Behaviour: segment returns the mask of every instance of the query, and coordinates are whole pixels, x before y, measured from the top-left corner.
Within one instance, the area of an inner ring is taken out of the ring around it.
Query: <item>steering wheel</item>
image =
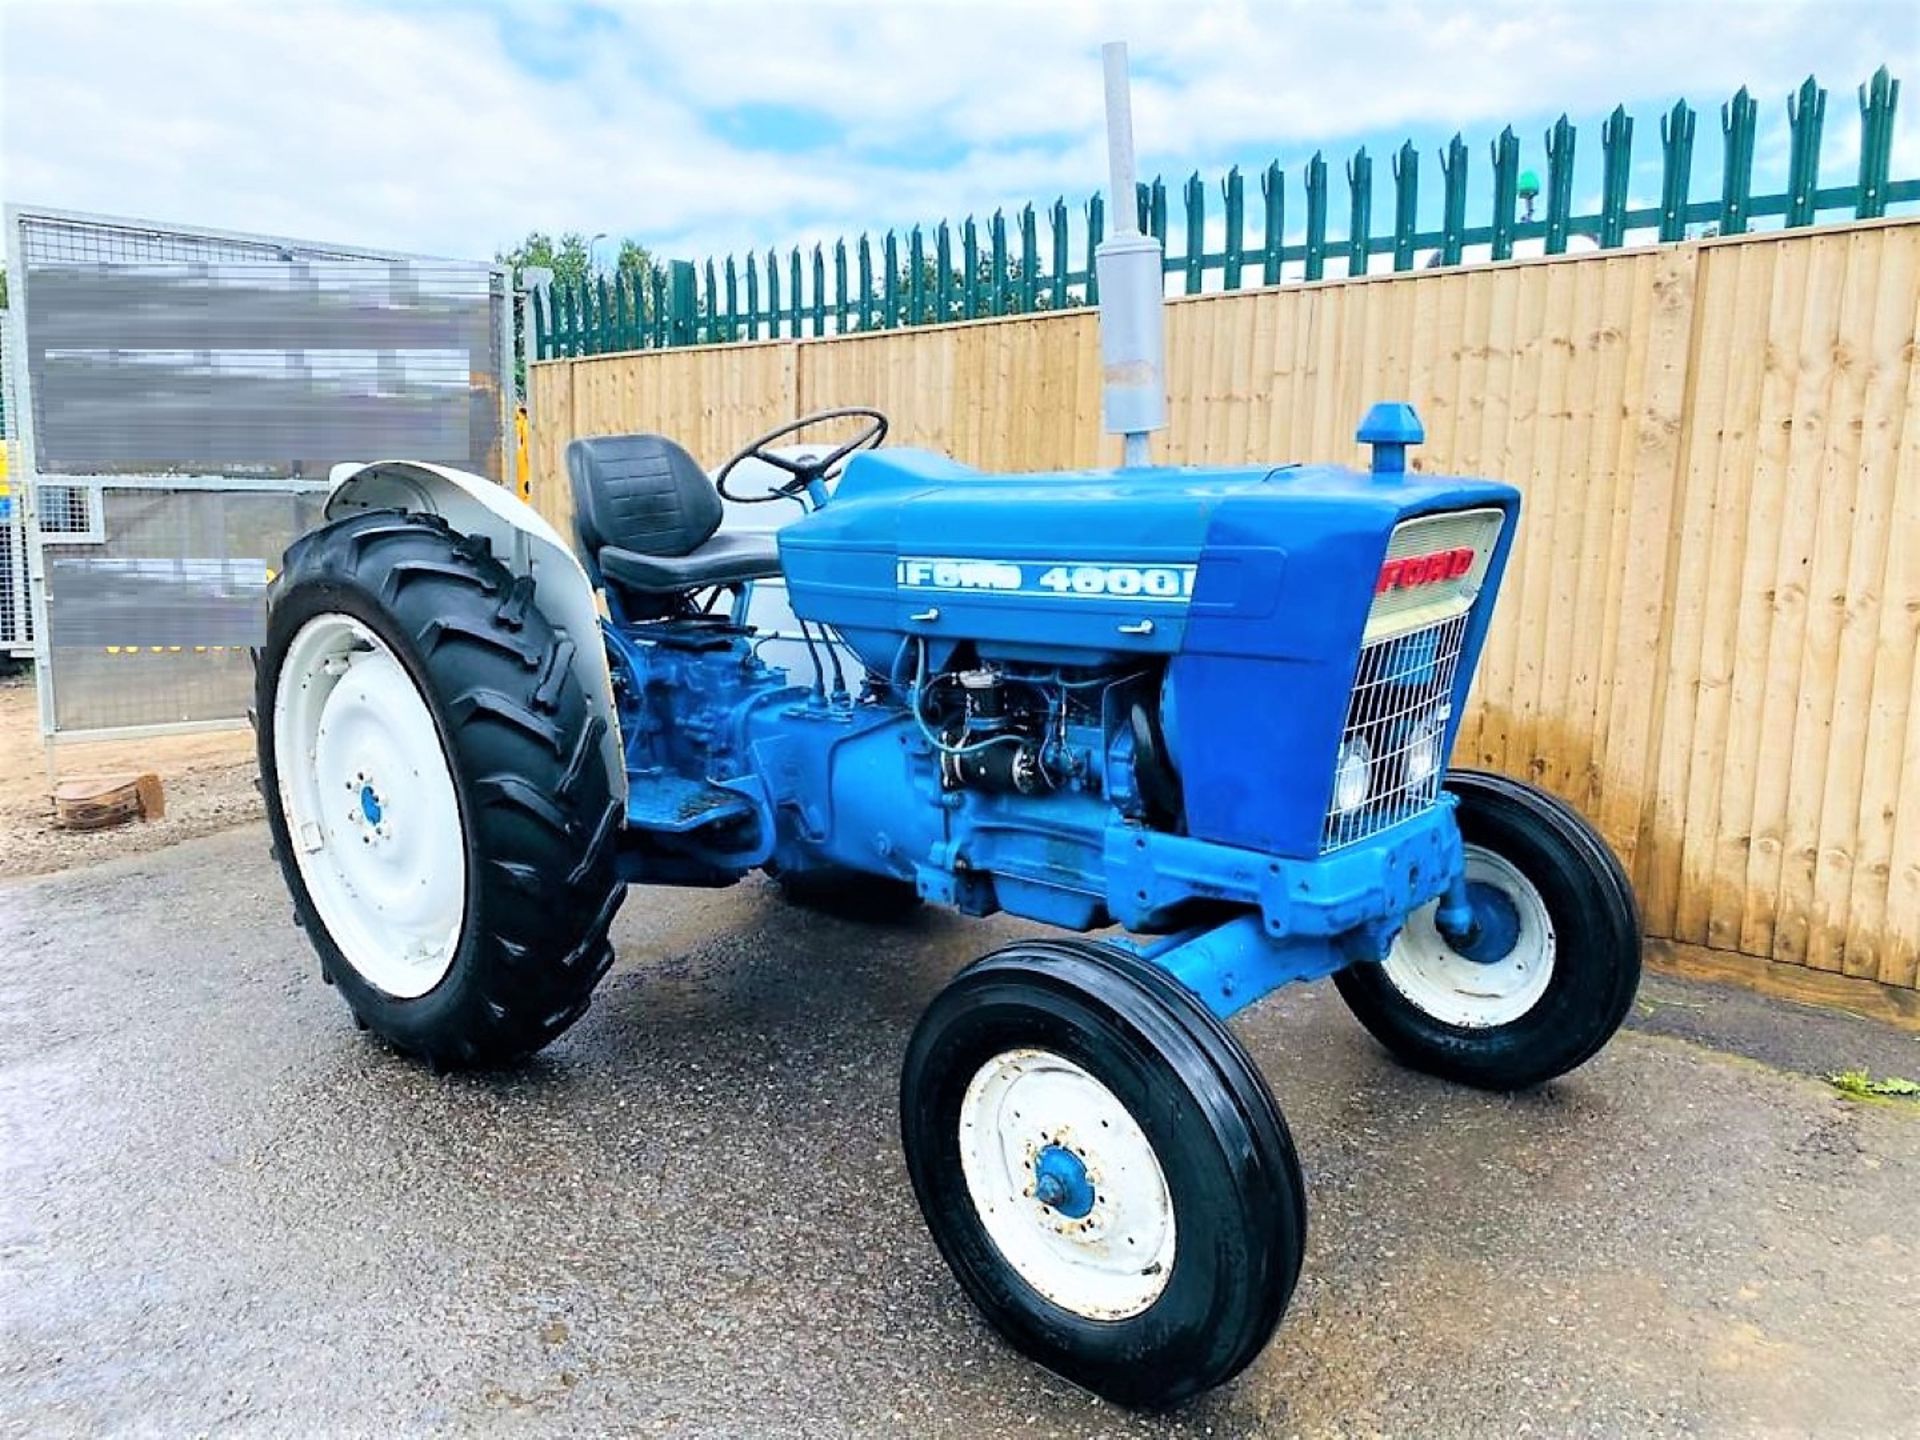
[[[747,504],[797,498],[807,492],[813,484],[836,472],[845,459],[859,450],[875,448],[884,440],[890,426],[885,414],[867,407],[851,407],[814,413],[781,425],[754,440],[726,462],[716,478],[716,490],[727,500]],[[808,456],[794,459],[772,453],[768,446],[822,422],[857,417],[871,422],[856,435],[821,457]],[[757,459],[787,473],[790,479],[758,495],[740,495],[729,490],[728,482],[735,469],[747,459]]]

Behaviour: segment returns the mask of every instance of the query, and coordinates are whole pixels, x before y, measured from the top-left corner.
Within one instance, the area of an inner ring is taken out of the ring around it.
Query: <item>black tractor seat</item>
[[[694,589],[735,585],[780,574],[777,542],[772,534],[718,534],[724,507],[709,477],[681,446],[660,435],[638,434],[577,439],[568,444],[566,459],[574,502],[576,540],[591,579],[613,590],[632,619],[654,616],[670,611],[676,598]]]

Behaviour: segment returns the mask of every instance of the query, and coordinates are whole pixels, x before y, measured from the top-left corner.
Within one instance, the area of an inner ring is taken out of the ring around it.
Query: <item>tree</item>
[[[535,266],[551,270],[553,287],[558,290],[581,285],[591,274],[591,248],[588,240],[578,231],[563,232],[557,241],[545,231],[531,231],[511,250],[496,253],[496,262],[510,267],[515,288],[524,288],[524,271]],[[622,237],[608,282],[624,279],[629,283],[638,313],[644,317],[651,313],[651,276],[655,266],[649,251],[631,238]],[[515,310],[515,344],[518,374],[524,384],[524,361],[528,347],[526,338],[521,332],[521,318]]]
[[[523,270],[529,267],[542,267],[552,270],[555,285],[574,285],[588,276],[592,267],[589,242],[579,231],[561,233],[557,241],[546,232],[530,231],[522,241],[510,250],[496,254],[496,262],[512,266],[517,285]],[[652,270],[653,262],[649,251],[633,239],[622,237],[610,275],[633,277]]]

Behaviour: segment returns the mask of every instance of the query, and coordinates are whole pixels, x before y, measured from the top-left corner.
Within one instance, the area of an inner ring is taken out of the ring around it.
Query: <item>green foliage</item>
[[[1848,1098],[1859,1099],[1907,1098],[1920,1100],[1920,1082],[1895,1075],[1875,1080],[1866,1069],[1853,1069],[1830,1074],[1825,1077],[1830,1085]]]
[[[513,249],[495,254],[496,262],[513,267],[516,284],[526,267],[543,267],[552,270],[555,285],[576,285],[589,274],[591,262],[590,241],[578,231],[562,233],[556,241],[548,232],[530,231]],[[609,275],[634,276],[651,270],[653,264],[650,252],[632,238],[621,238]]]

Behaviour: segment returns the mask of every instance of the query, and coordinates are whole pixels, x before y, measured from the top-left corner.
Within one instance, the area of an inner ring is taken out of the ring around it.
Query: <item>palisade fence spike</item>
[[[1027,204],[1020,213],[1019,221],[1021,236],[1021,272],[1018,293],[1022,313],[1032,313],[1037,307],[1037,273],[1038,269],[1037,220],[1033,205]]]
[[[1280,282],[1284,231],[1284,185],[1283,172],[1278,161],[1271,161],[1262,173],[1261,186],[1263,203],[1262,266],[1262,284],[1273,285]]]
[[[745,276],[747,320],[747,339],[757,341],[760,337],[759,327],[761,318],[757,256],[751,250],[746,257]]]
[[[1441,155],[1443,193],[1441,264],[1448,266],[1458,265],[1463,258],[1469,157],[1468,149],[1461,134],[1457,131]]]
[[[1223,288],[1228,291],[1239,291],[1243,282],[1244,256],[1244,181],[1240,168],[1236,165],[1229,169],[1222,186],[1224,225],[1223,258]]]
[[[834,334],[846,334],[848,329],[848,254],[844,237],[837,237],[835,242],[834,259],[835,289]]]
[[[801,338],[803,323],[803,265],[801,248],[796,245],[791,249],[789,263],[789,289],[788,300],[790,315],[790,334],[795,339]]]
[[[916,223],[909,232],[909,260],[907,298],[909,323],[914,326],[926,323],[925,265],[923,229]]]
[[[1102,194],[1096,193],[1089,200],[1086,207],[1087,233],[1086,304],[1093,307],[1099,303],[1099,292],[1096,253],[1104,238],[1105,214],[1105,203]]]
[[[1168,232],[1168,208],[1167,191],[1163,178],[1156,176],[1152,183],[1150,193],[1149,215],[1153,237],[1160,241],[1164,254]]]
[[[702,309],[705,325],[705,339],[709,342],[717,341],[722,338],[718,331],[718,298],[719,290],[715,262],[709,257],[704,266],[705,288],[704,305]]]
[[[963,225],[962,302],[963,318],[974,319],[980,315],[980,251],[977,224],[973,216],[969,215]]]
[[[1858,91],[1862,125],[1857,191],[1856,214],[1860,219],[1881,218],[1885,213],[1895,116],[1901,83],[1892,77],[1883,64]]]
[[[652,299],[652,343],[655,348],[663,348],[667,345],[668,301],[668,273],[665,265],[656,264],[652,269],[650,284]]]
[[[1545,245],[1547,254],[1564,254],[1567,245],[1571,214],[1573,171],[1577,131],[1564,112],[1548,132],[1546,139],[1548,162],[1548,200]]]
[[[935,299],[936,321],[943,323],[953,320],[953,287],[951,230],[947,221],[941,220],[936,228],[935,237],[936,290]]]
[[[767,255],[767,273],[768,307],[770,322],[770,338],[777,339],[781,338],[782,304],[780,273],[777,252],[771,248]]]
[[[1622,105],[1618,105],[1603,124],[1601,135],[1603,161],[1602,208],[1599,243],[1602,248],[1618,248],[1624,241],[1630,170],[1633,121]]]
[[[826,275],[824,253],[821,243],[816,242],[813,248],[811,259],[812,294],[810,312],[811,332],[816,338],[825,334],[826,308]]]
[[[737,264],[734,257],[730,254],[726,257],[725,268],[726,300],[727,313],[726,330],[728,340],[733,341],[739,339],[739,316],[738,303],[739,297]]]
[[[858,239],[858,308],[855,329],[863,333],[873,329],[874,280],[872,251],[870,237],[864,231]]]
[[[1143,234],[1152,234],[1152,191],[1147,181],[1136,182],[1137,214],[1137,228]]]
[[[691,261],[670,261],[669,318],[669,344],[676,346],[685,346],[695,343],[695,331],[697,322],[696,267]]]
[[[1050,308],[1057,310],[1066,309],[1068,301],[1068,215],[1063,197],[1057,197],[1049,212],[1049,223],[1052,273],[1050,295]]]
[[[1814,224],[1817,207],[1819,150],[1824,122],[1827,95],[1811,74],[1788,100],[1790,143],[1788,204],[1785,224],[1790,227]]]
[[[998,316],[1008,314],[1008,284],[1009,252],[1005,216],[1002,210],[996,209],[990,223],[992,266],[991,314]]]
[[[1306,195],[1305,276],[1309,282],[1323,278],[1325,257],[1328,210],[1328,175],[1323,153],[1317,150],[1304,168],[1303,176]]]
[[[615,272],[615,291],[616,321],[622,350],[638,349],[639,344],[639,323],[641,306],[635,293],[632,272]]]
[[[887,329],[897,328],[899,321],[899,271],[900,267],[897,238],[894,231],[889,229],[884,236],[883,253],[884,273],[882,283],[881,326]]]
[[[1204,280],[1205,215],[1205,189],[1199,173],[1195,170],[1183,187],[1183,205],[1186,227],[1186,251],[1182,262],[1185,294],[1197,294],[1202,291]]]
[[[1396,272],[1411,270],[1414,258],[1414,240],[1417,224],[1419,155],[1411,140],[1406,140],[1393,157],[1392,167],[1395,183],[1395,217],[1393,267]]]
[[[1663,153],[1662,199],[1659,237],[1661,241],[1678,241],[1685,237],[1696,115],[1682,99],[1661,118],[1661,137]]]
[[[1361,146],[1345,166],[1350,192],[1347,268],[1349,277],[1365,276],[1369,263],[1372,186],[1372,162],[1365,146]]]
[[[1519,174],[1519,142],[1517,136],[1509,124],[1490,146],[1494,196],[1491,225],[1491,258],[1496,261],[1511,259],[1513,253]]]
[[[1758,105],[1744,85],[1721,109],[1725,151],[1723,169],[1720,234],[1743,234],[1748,226],[1751,194],[1752,170]]]

